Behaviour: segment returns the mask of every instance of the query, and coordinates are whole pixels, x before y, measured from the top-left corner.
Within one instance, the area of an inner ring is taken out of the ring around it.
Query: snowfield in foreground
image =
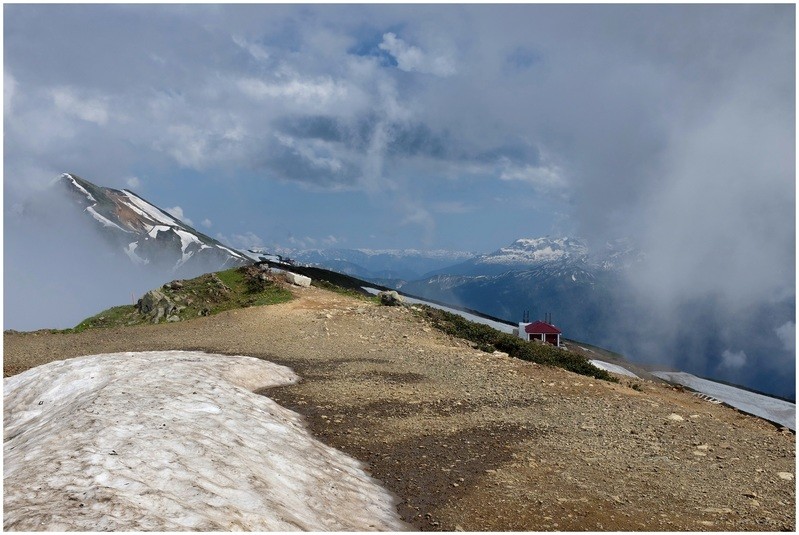
[[[4,530],[153,531],[256,531],[331,530],[335,531],[402,530],[407,528],[395,513],[395,499],[362,469],[361,463],[315,440],[305,429],[300,416],[252,390],[296,382],[297,376],[288,368],[250,357],[213,355],[197,352],[170,351],[95,355],[50,363],[4,380]]]

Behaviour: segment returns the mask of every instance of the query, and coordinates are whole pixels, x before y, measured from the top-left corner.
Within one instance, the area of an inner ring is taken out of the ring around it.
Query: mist
[[[71,328],[83,320],[113,306],[134,304],[146,292],[174,279],[193,277],[205,272],[219,270],[221,266],[194,264],[176,272],[167,264],[134,265],[123,251],[123,246],[102,233],[95,221],[84,213],[61,184],[41,185],[40,189],[31,189],[24,193],[13,191],[6,195],[4,254],[4,311],[3,328],[25,331],[46,328]]]
[[[611,343],[625,347],[639,358],[738,383],[745,382],[790,397],[795,397],[795,167],[794,50],[786,34],[776,33],[738,58],[737,66],[696,115],[674,120],[651,179],[640,188],[641,195],[627,213],[629,224],[625,226],[646,256],[627,273],[626,316],[616,318],[625,334]]]
[[[119,258],[110,251],[93,226],[93,222],[82,213],[78,206],[71,205],[65,193],[56,188],[47,188],[16,200],[5,209],[4,268],[4,329],[25,330],[74,327],[83,319],[113,305],[132,304],[132,293],[140,293],[152,281],[136,271],[129,260]]]

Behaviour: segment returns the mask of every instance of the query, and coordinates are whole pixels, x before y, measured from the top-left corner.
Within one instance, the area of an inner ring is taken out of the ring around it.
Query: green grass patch
[[[218,272],[215,274],[223,283],[232,289],[242,290],[246,283],[245,275],[240,268],[235,268],[224,271]]]
[[[513,357],[540,364],[559,367],[583,375],[613,382],[619,381],[607,372],[596,367],[589,362],[587,358],[569,351],[546,344],[538,344],[534,342],[529,342],[511,334],[501,332],[486,325],[472,322],[456,314],[427,306],[421,306],[423,316],[436,328],[447,334],[473,342],[481,351],[492,352],[496,350],[507,353]]]
[[[134,305],[124,305],[110,308],[96,315],[86,319],[73,328],[54,331],[60,333],[78,333],[91,328],[99,328],[141,323],[138,313]]]
[[[173,305],[173,309],[158,320],[159,323],[167,321],[167,317],[184,321],[233,309],[282,303],[292,300],[292,293],[271,279],[261,277],[262,273],[257,267],[246,266],[208,274],[189,280],[173,281],[157,289]],[[84,320],[74,328],[54,332],[69,333],[79,332],[91,328],[120,327],[154,322],[154,315],[142,313],[138,306],[128,305],[113,307]]]

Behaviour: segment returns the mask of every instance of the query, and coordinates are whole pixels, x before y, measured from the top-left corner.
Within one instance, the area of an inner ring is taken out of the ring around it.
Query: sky
[[[793,6],[367,5],[334,6],[288,5],[11,5],[5,5],[4,63],[5,207],[67,170],[101,185],[131,189],[160,206],[175,208],[205,232],[240,247],[249,245],[441,248],[485,252],[527,236],[577,234],[598,240],[640,230],[641,211],[648,212],[653,196],[680,195],[668,175],[678,175],[692,188],[694,180],[678,167],[702,156],[703,143],[716,143],[718,152],[734,151],[751,173],[765,160],[778,167],[774,187],[785,187],[792,166],[793,90]],[[760,130],[784,140],[766,152]],[[729,179],[720,171],[708,185],[714,188]],[[762,121],[751,134],[747,123],[753,114]],[[673,198],[657,205],[672,210]]]
[[[631,283],[653,313],[645,321],[673,331],[684,308],[697,301],[718,303],[725,328],[736,329],[748,312],[795,302],[795,6],[789,5],[26,5],[4,5],[4,221],[6,288],[10,273],[25,274],[34,259],[27,236],[38,230],[30,221],[28,203],[62,172],[71,172],[100,185],[130,189],[158,206],[166,207],[202,231],[233,246],[412,248],[490,252],[521,237],[580,235],[596,246],[609,239],[630,238],[647,252],[649,261],[631,274]],[[795,319],[782,314],[767,334],[785,342],[785,355],[795,354]],[[731,368],[747,359],[740,348],[729,347],[725,361]],[[50,241],[63,241],[50,224]],[[55,285],[64,274],[47,275]]]

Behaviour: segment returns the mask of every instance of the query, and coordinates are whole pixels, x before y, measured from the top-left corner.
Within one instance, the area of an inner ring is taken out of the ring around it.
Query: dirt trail
[[[4,334],[4,375],[10,375],[52,360],[103,352],[180,349],[258,356],[293,368],[303,379],[300,383],[262,392],[305,416],[312,431],[325,442],[367,463],[372,473],[400,498],[399,513],[419,530],[754,530],[758,531],[795,530],[795,435],[768,423],[662,385],[641,381],[643,391],[634,390],[625,382],[614,384],[483,352],[433,330],[405,308],[384,307],[315,288],[294,290],[300,298],[286,304],[237,310],[181,323],[92,330],[72,335],[41,333]]]

